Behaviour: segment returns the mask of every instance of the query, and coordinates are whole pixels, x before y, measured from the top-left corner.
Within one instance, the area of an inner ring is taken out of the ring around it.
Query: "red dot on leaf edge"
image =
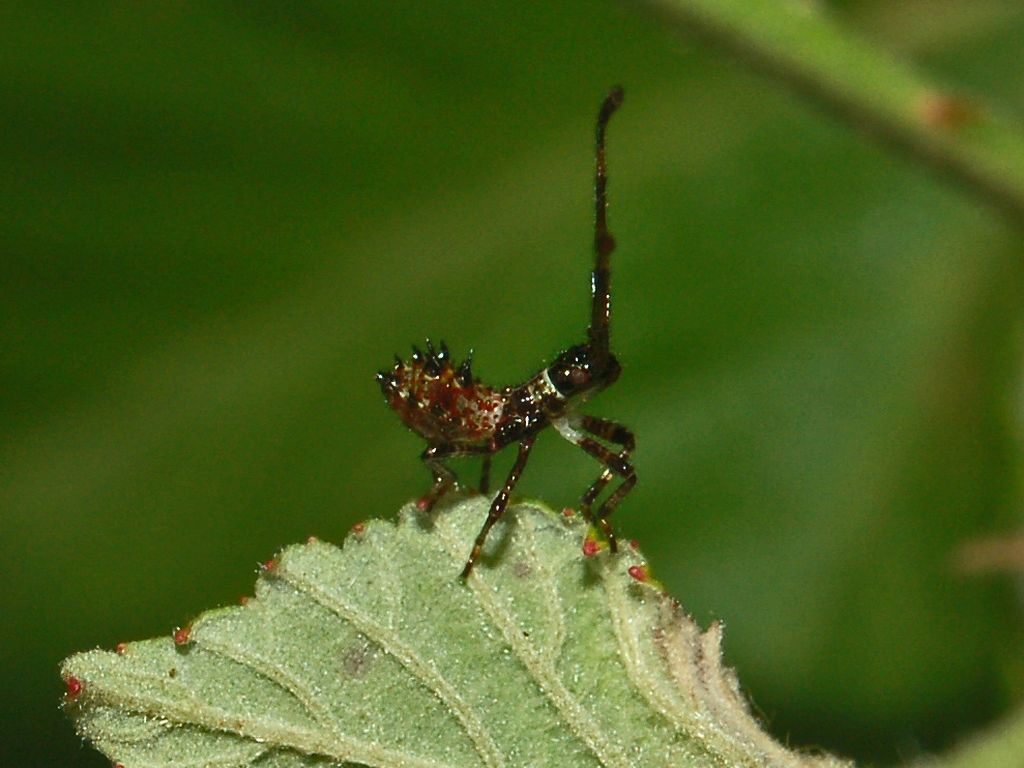
[[[83,689],[83,684],[77,677],[71,676],[66,679],[66,694],[67,698],[71,699],[77,696]]]
[[[649,572],[646,566],[640,565],[633,565],[628,568],[628,572],[631,577],[640,582],[646,582],[649,578]]]

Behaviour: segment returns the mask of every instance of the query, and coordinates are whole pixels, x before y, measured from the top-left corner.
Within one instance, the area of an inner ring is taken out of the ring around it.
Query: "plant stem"
[[[677,31],[696,32],[710,43],[726,49],[757,71],[765,73],[896,151],[941,172],[952,183],[983,202],[1004,212],[1017,227],[1024,227],[1024,131],[981,105],[928,82],[909,66],[844,29],[809,0],[642,0],[639,4],[651,10]]]

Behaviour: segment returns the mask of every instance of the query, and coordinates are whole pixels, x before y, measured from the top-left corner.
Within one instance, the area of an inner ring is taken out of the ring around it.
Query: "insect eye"
[[[590,374],[586,367],[572,364],[561,364],[549,370],[549,375],[553,384],[562,395],[570,395],[587,385],[591,379]]]

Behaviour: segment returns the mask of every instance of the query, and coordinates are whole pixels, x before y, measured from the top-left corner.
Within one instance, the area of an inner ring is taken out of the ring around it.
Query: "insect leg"
[[[584,495],[581,505],[584,516],[599,525],[608,540],[610,548],[613,552],[617,551],[617,540],[606,518],[611,513],[621,500],[636,483],[636,473],[634,467],[621,454],[617,454],[592,438],[584,437],[577,443],[579,447],[606,466],[598,479]],[[623,482],[604,503],[595,515],[589,508],[598,494],[612,479],[613,473],[623,478]]]
[[[622,446],[618,454],[592,438],[582,434],[575,428],[565,423],[554,423],[559,432],[604,465],[603,472],[581,497],[581,512],[587,520],[598,525],[608,540],[611,551],[617,551],[617,539],[606,519],[636,483],[636,471],[628,459],[635,448],[635,439],[631,431],[617,422],[590,416],[582,416],[577,424],[580,428],[595,437]],[[592,511],[592,506],[597,497],[613,479],[616,474],[624,479],[595,515]]]
[[[429,511],[442,496],[456,484],[457,478],[454,472],[443,463],[444,459],[454,456],[456,452],[453,448],[443,445],[429,446],[423,452],[420,458],[427,466],[434,478],[434,483],[430,490],[417,500],[416,504],[419,509]]]
[[[518,456],[501,490],[496,496],[492,503],[487,517],[475,541],[468,559],[461,574],[461,578],[466,579],[471,572],[476,561],[479,556],[489,531],[505,511],[512,490],[518,481],[525,466],[536,436],[532,435],[525,438],[520,442]]]
[[[620,424],[611,420],[583,414],[580,421],[580,426],[589,433],[605,441],[622,446],[622,453],[624,458],[631,454],[635,448],[635,438],[631,430]]]
[[[440,498],[457,484],[457,475],[443,462],[450,458],[480,455],[485,455],[485,472],[489,467],[493,449],[489,446],[455,448],[449,445],[442,444],[428,447],[420,457],[430,470],[434,478],[434,484],[428,492],[417,501],[418,508],[428,512]]]
[[[615,540],[608,523],[607,518],[614,510],[622,500],[636,485],[637,477],[635,470],[632,466],[627,464],[630,473],[625,476],[621,484],[607,497],[595,516],[602,528],[609,537],[609,541],[612,551],[616,551]]]
[[[629,471],[620,485],[605,501],[596,516],[605,531],[610,531],[606,519],[638,481],[635,470],[628,461],[636,446],[635,438],[631,430],[614,421],[585,415],[582,419],[581,426],[590,433],[608,442],[622,446],[618,456],[626,465]],[[608,483],[606,482],[600,485],[598,492]],[[591,504],[596,497],[596,492],[591,499]],[[601,477],[608,473],[606,468]]]

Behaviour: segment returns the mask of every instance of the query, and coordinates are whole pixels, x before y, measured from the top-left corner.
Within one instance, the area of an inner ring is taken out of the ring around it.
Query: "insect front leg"
[[[612,552],[617,552],[617,540],[607,518],[635,485],[637,480],[635,469],[628,460],[635,448],[635,438],[632,432],[622,425],[609,420],[591,416],[584,416],[577,419],[562,418],[553,422],[558,432],[604,465],[603,471],[581,498],[581,512],[586,520],[599,526],[607,539]],[[594,514],[592,510],[595,500],[613,479],[616,474],[624,479]],[[595,437],[622,447],[617,453],[593,438]]]
[[[468,559],[461,574],[461,578],[466,579],[471,572],[481,552],[489,531],[506,510],[512,490],[518,481],[525,466],[536,437],[531,435],[523,439],[520,443],[517,458],[501,490],[496,496],[492,503],[487,517],[475,541]]]
[[[637,481],[636,471],[629,459],[636,446],[635,437],[629,429],[614,421],[591,416],[582,416],[581,427],[591,434],[605,441],[622,446],[618,454],[613,454],[604,446],[592,441],[590,445],[581,445],[586,451],[606,465],[598,479],[584,495],[581,504],[585,510],[589,511],[593,503],[602,490],[611,482],[613,472],[623,478],[622,482],[603,503],[594,517],[608,538],[610,547],[613,552],[617,550],[617,542],[608,522],[607,518],[635,485]],[[588,449],[596,445],[599,450],[593,452]]]

